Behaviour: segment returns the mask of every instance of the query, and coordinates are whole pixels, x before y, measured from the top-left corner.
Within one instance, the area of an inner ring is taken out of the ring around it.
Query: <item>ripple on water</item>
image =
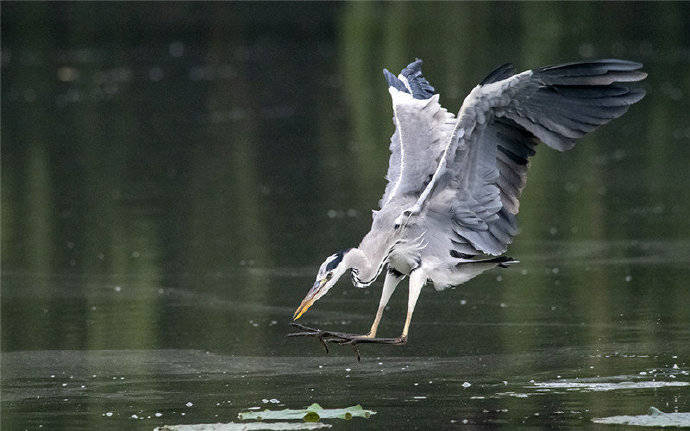
[[[542,389],[563,389],[571,391],[590,391],[594,392],[630,389],[644,389],[670,387],[690,386],[690,382],[678,381],[641,381],[635,382],[631,381],[617,382],[584,382],[564,381],[562,382],[536,382],[532,385],[527,387],[539,390]]]

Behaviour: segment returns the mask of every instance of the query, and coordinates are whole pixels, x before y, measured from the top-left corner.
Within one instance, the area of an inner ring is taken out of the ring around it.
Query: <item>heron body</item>
[[[373,212],[372,227],[358,246],[329,256],[320,268],[313,286],[295,313],[295,320],[329,290],[343,274],[349,270],[353,284],[359,287],[369,286],[385,271],[385,278],[379,307],[368,337],[375,337],[386,304],[400,281],[409,276],[408,315],[398,344],[406,342],[412,315],[421,289],[430,279],[437,290],[461,284],[489,269],[518,262],[503,255],[516,234],[520,195],[525,186],[529,160],[541,144],[563,152],[573,148],[579,138],[626,112],[629,107],[643,98],[644,90],[619,83],[639,81],[646,77],[641,64],[623,60],[609,59],[544,67],[515,74],[509,63],[497,68],[469,93],[456,116],[439,105],[439,96],[421,73],[421,59],[411,63],[397,77],[384,69],[393,106],[395,130],[391,138],[387,185],[378,210]]]

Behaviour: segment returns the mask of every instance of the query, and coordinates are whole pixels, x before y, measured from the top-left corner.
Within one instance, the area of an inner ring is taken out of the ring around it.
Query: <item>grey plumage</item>
[[[439,104],[439,95],[434,95],[427,99],[416,99],[409,96],[411,103],[403,103],[394,107],[394,116],[393,121],[396,128],[390,143],[391,156],[387,176],[388,184],[379,205],[383,208],[393,195],[400,196],[406,196],[410,194],[419,194],[424,188],[430,179],[440,156],[443,152],[448,138],[456,124],[455,117]],[[403,140],[416,143],[414,145],[403,144]]]
[[[514,66],[510,63],[505,63],[495,69],[480,82],[480,85],[484,85],[499,81],[507,78],[513,75],[514,71]]]
[[[416,99],[427,99],[433,96],[435,90],[422,74],[421,68],[422,60],[417,59],[403,69],[398,77],[394,75],[385,68],[383,70],[384,76],[390,87],[392,87],[400,91],[410,94]]]
[[[435,90],[424,77],[421,70],[422,60],[416,59],[415,61],[409,64],[406,68],[401,71],[400,75],[406,79],[409,86],[409,89],[413,97],[417,99],[427,99],[433,96]]]
[[[371,229],[357,247],[329,256],[320,268],[315,282],[295,314],[297,319],[349,270],[355,285],[362,287],[370,284],[388,267],[377,314],[367,338],[374,338],[384,309],[397,284],[406,276],[410,277],[407,319],[401,336],[394,343],[405,344],[413,311],[422,287],[430,278],[438,290],[463,283],[489,269],[518,262],[503,255],[518,231],[517,219],[522,191],[525,187],[529,162],[540,142],[561,152],[573,148],[579,138],[625,113],[630,106],[643,98],[644,90],[619,84],[638,81],[647,77],[639,63],[612,59],[549,66],[514,74],[512,65],[504,64],[493,71],[466,97],[457,115],[450,113],[439,104],[439,96],[421,72],[421,60],[417,59],[396,76],[384,69],[392,100],[395,130],[391,138],[387,185],[378,211],[374,211]]]
[[[376,235],[379,229],[389,231],[399,224],[391,239],[405,243],[414,238],[425,245],[419,251],[423,263],[425,256],[438,263],[426,271],[437,276],[440,285],[452,284],[457,270],[449,251],[464,255],[502,255],[516,234],[520,195],[526,184],[528,163],[539,142],[560,151],[571,149],[578,139],[627,111],[628,107],[645,96],[643,89],[624,86],[616,83],[638,81],[646,76],[639,63],[612,59],[543,67],[513,75],[513,65],[505,64],[493,71],[468,95],[456,118],[440,106],[436,95],[422,101],[408,95],[410,88],[391,87],[396,129],[391,141],[391,156],[387,178],[389,182],[381,202],[381,210],[374,215],[383,220],[378,227],[375,219],[371,234]],[[421,80],[421,61],[417,60],[402,72],[413,70],[415,79]]]

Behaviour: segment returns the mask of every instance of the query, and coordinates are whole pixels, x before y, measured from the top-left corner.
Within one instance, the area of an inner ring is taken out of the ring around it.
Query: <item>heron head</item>
[[[344,273],[349,269],[347,255],[349,249],[340,251],[326,258],[320,267],[313,285],[298,308],[293,315],[293,319],[296,320],[317,300],[326,294]]]

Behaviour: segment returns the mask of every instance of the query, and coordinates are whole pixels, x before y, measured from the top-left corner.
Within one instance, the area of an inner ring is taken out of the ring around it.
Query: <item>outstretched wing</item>
[[[380,204],[381,209],[396,196],[411,194],[417,197],[428,183],[436,169],[440,157],[455,126],[455,117],[439,104],[439,95],[434,93],[434,89],[423,76],[421,70],[422,61],[419,59],[405,67],[397,77],[384,68],[384,75],[388,83],[393,105],[394,115],[393,119],[396,129],[391,139],[389,167],[386,177],[388,183]]]
[[[467,96],[459,112],[456,128],[448,142],[434,175],[414,206],[404,213],[411,223],[426,223],[431,240],[451,239],[451,254],[456,257],[480,252],[496,255],[503,254],[517,232],[516,215],[519,209],[519,197],[525,185],[529,157],[533,155],[538,141],[560,151],[571,149],[579,138],[626,112],[630,105],[641,100],[645,93],[642,89],[623,86],[614,83],[640,81],[646,77],[639,63],[611,59],[580,63],[572,63],[535,69],[507,77],[511,70],[505,66],[496,70]]]

